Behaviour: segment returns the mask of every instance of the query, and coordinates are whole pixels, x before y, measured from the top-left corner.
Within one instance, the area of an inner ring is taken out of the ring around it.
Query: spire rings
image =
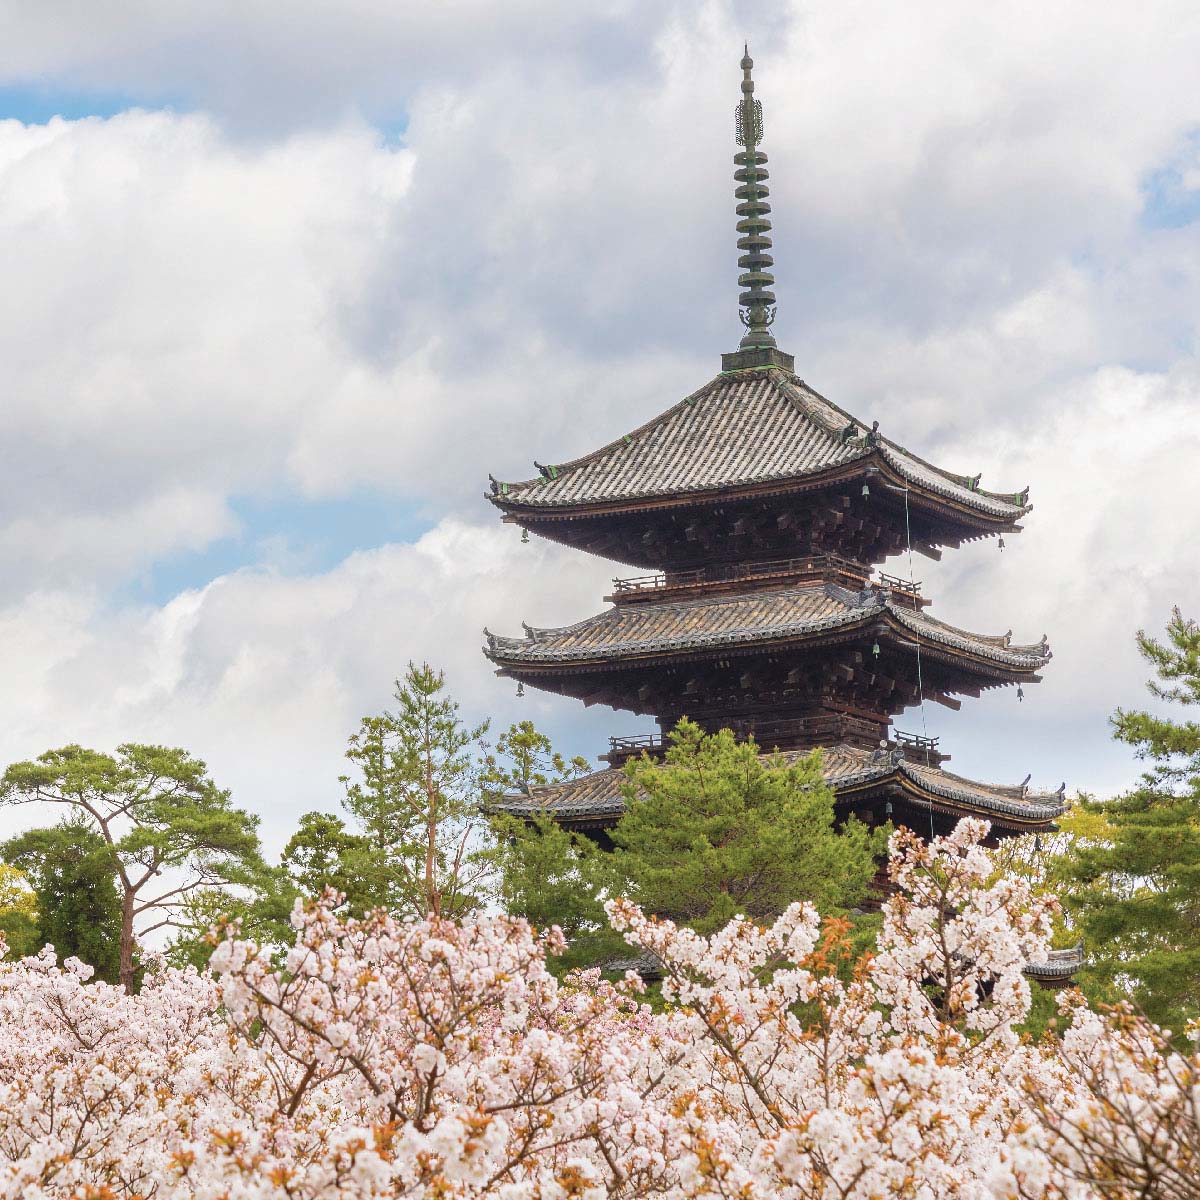
[[[776,314],[772,256],[769,252],[772,246],[767,161],[767,155],[756,147],[764,135],[762,103],[753,97],[752,61],[747,50],[741,64],[743,70],[742,99],[735,109],[735,134],[737,144],[744,148],[735,154],[736,205],[739,258],[739,316],[746,332],[741,342],[741,349],[776,346],[770,330]]]

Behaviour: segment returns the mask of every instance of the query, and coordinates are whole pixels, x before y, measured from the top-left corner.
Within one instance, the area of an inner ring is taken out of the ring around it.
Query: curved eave
[[[502,672],[513,678],[581,672],[611,671],[644,662],[755,654],[762,651],[845,642],[856,637],[877,636],[893,650],[915,651],[919,644],[922,655],[998,681],[994,686],[1017,681],[1039,682],[1038,671],[1050,660],[1049,648],[1003,645],[1003,639],[978,636],[943,625],[933,635],[905,611],[881,605],[816,622],[809,628],[774,631],[736,630],[696,637],[676,637],[638,643],[603,645],[553,651],[539,649],[540,643],[569,630],[534,630],[532,639],[497,638],[483,652]]]
[[[1026,791],[1018,787],[992,787],[935,769],[923,768],[891,755],[865,763],[860,771],[846,772],[829,781],[839,805],[846,807],[867,798],[892,798],[920,810],[937,812],[953,818],[975,815],[1012,834],[1044,830],[1067,810],[1064,788],[1055,793]],[[609,769],[570,783],[535,789],[533,793],[496,797],[487,808],[519,817],[530,817],[540,812],[548,812],[563,824],[602,828],[612,827],[625,810],[621,790],[626,778],[620,769]],[[580,800],[571,800],[572,791],[583,791]]]
[[[550,502],[523,501],[509,492],[485,493],[485,498],[504,513],[505,519],[536,531],[539,524],[648,512],[658,509],[689,509],[773,496],[785,497],[819,492],[841,484],[857,484],[877,478],[901,491],[907,488],[911,507],[977,529],[982,533],[1016,532],[1018,521],[1032,510],[1032,504],[1016,505],[998,493],[975,493],[998,505],[1007,503],[1009,511],[995,514],[953,495],[950,479],[942,489],[905,467],[904,456],[886,445],[866,450],[851,460],[805,475],[787,475],[709,487],[627,495],[592,501]],[[503,488],[537,489],[544,481],[533,480],[499,485]]]
[[[884,787],[901,797],[912,806],[952,817],[977,816],[987,820],[994,826],[1013,832],[1031,832],[1044,829],[1065,813],[1068,805],[1051,794],[1040,795],[1027,801],[1018,801],[1003,797],[983,797],[976,791],[950,786],[931,786],[907,769],[909,765],[902,763],[893,774],[883,779],[857,784],[837,785],[835,790],[839,800],[848,800],[855,792],[873,792]]]

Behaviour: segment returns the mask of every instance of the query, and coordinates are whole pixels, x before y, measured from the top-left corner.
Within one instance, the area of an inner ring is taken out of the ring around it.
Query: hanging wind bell
[[[872,648],[872,655],[877,658],[880,656],[880,647],[878,641],[874,641]]]
[[[528,544],[530,540],[529,533],[528,529],[524,528],[522,530],[521,540],[522,544]]]
[[[518,682],[517,686],[516,695],[519,698],[523,698],[525,693],[524,690],[523,682]]]
[[[1005,543],[1003,535],[1000,535],[998,542],[998,548],[1002,553],[1005,548]]]
[[[1020,684],[1018,684],[1017,693],[1017,697],[1019,702],[1023,702],[1024,695],[1023,690],[1023,686]]]

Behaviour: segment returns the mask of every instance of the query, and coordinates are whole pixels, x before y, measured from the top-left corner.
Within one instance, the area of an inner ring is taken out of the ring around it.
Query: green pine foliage
[[[396,709],[362,721],[346,752],[355,772],[342,778],[345,789],[344,805],[365,841],[362,852],[351,855],[363,896],[399,915],[461,917],[485,905],[493,866],[488,853],[488,828],[480,810],[481,774],[478,757],[487,722],[471,728],[461,721],[458,704],[446,694],[444,675],[427,664],[409,663],[403,681],[396,681]]]
[[[549,964],[558,974],[631,953],[623,939],[611,930],[603,906],[604,899],[615,894],[613,856],[582,835],[564,829],[545,811],[527,820],[501,814],[493,819],[497,845],[493,852],[498,868],[499,900],[505,912],[526,919],[536,928],[559,927],[569,943],[565,955]]]
[[[75,956],[93,967],[98,978],[113,983],[119,979],[122,906],[107,844],[88,822],[71,818],[51,827],[30,829],[0,845],[0,858],[21,872],[32,888],[37,917],[18,950],[31,955],[47,944],[53,945],[60,960]]]
[[[527,820],[503,814],[493,814],[494,849],[490,853],[497,869],[497,898],[506,913],[526,919],[537,928],[560,927],[569,944],[566,953],[550,965],[559,974],[628,951],[624,941],[609,928],[602,900],[611,893],[613,874],[611,857],[588,838],[562,828],[548,812],[539,812]],[[569,759],[555,751],[549,738],[527,720],[511,726],[484,755],[482,780],[485,798],[506,793],[528,793],[532,787],[563,782],[587,773],[589,764],[581,757]]]
[[[307,898],[315,897],[329,887],[343,895],[350,915],[360,917],[375,908],[385,905],[387,900],[385,856],[368,837],[348,830],[342,818],[332,814],[309,812],[301,817],[296,831],[285,846],[281,858],[281,866],[295,893]]]
[[[484,744],[483,750],[481,783],[485,793],[528,792],[531,787],[563,782],[585,774],[590,770],[586,759],[577,756],[569,760],[555,750],[549,738],[538,730],[530,720],[514,724],[498,738],[494,747]]]
[[[1084,935],[1090,965],[1083,979],[1133,999],[1152,1019],[1180,1034],[1187,1020],[1200,1017],[1200,723],[1193,719],[1175,720],[1145,711],[1118,710],[1113,719],[1115,736],[1135,748],[1136,754],[1150,764],[1139,786],[1127,794],[1105,803],[1085,802],[1085,809],[1106,820],[1105,836],[1080,847],[1068,871],[1062,895],[1069,914]],[[1200,627],[1175,609],[1162,642],[1138,632],[1138,647],[1158,676],[1147,685],[1155,697],[1193,709],[1200,704]]]
[[[711,736],[685,718],[672,733],[663,762],[644,756],[626,763],[625,813],[613,832],[617,867],[625,893],[649,911],[686,923],[704,933],[716,931],[738,913],[769,922],[794,901],[809,900],[825,915],[851,910],[862,900],[886,844],[887,830],[872,831],[853,818],[835,827],[833,792],[823,780],[819,750],[790,763],[781,757],[763,758],[753,739],[739,742],[728,729]]]
[[[137,972],[136,937],[178,926],[178,917],[195,891],[215,886],[252,884],[264,869],[257,832],[258,818],[232,805],[229,792],[218,788],[209,777],[205,763],[179,748],[125,743],[114,756],[73,745],[45,752],[37,760],[12,764],[0,779],[0,804],[48,803],[66,810],[72,829],[82,826],[99,838],[107,871],[119,894],[119,984],[131,989]],[[79,853],[90,863],[90,849]]]

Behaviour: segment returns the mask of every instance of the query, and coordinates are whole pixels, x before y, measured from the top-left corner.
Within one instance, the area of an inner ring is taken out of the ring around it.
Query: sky
[[[410,658],[441,666],[467,718],[534,719],[567,753],[599,754],[609,735],[646,730],[647,719],[512,689],[481,655],[482,631],[571,623],[595,612],[617,565],[519,537],[484,499],[488,477],[529,478],[533,461],[566,461],[634,428],[707,381],[738,339],[732,143],[743,39],[751,42],[772,175],[779,341],[816,389],[926,458],[1008,492],[1030,485],[1034,510],[1001,554],[992,540],[913,565],[941,620],[1030,642],[1048,633],[1054,656],[1040,685],[899,717],[898,727],[940,735],[956,772],[1113,795],[1142,769],[1107,727],[1113,709],[1146,704],[1135,630],[1161,631],[1174,604],[1200,617],[1200,85],[1200,8],[1191,0],[1114,3],[588,0],[443,0],[437,5],[266,0],[0,0],[0,599],[0,762],[9,763],[73,741],[107,750],[129,740],[181,745],[205,760],[277,852],[303,811],[337,808],[344,744],[362,716],[382,710]],[[30,817],[3,813],[0,832]]]

